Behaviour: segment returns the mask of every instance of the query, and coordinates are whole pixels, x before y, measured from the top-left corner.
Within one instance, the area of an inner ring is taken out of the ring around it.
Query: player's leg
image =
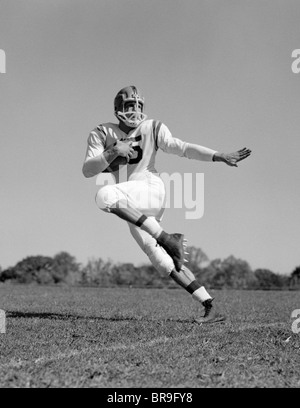
[[[205,323],[214,323],[221,322],[226,320],[225,316],[221,314],[216,312],[214,308],[212,303],[215,298],[212,298],[203,285],[201,285],[196,279],[193,273],[185,266],[179,273],[175,269],[171,271],[170,277],[192,295],[193,299],[197,301],[201,302],[204,307],[204,314],[194,321],[200,324]]]
[[[206,290],[196,279],[193,273],[185,266],[179,273],[174,269],[171,271],[170,276],[176,283],[184,288],[187,292],[191,294],[194,299],[202,303],[208,299],[213,299]]]
[[[155,218],[145,215],[144,211],[151,210],[153,213],[161,211],[161,202],[165,196],[159,197],[158,190],[149,188],[148,184],[142,181],[128,181],[130,182],[121,183],[114,185],[108,185],[100,189],[96,196],[96,202],[99,208],[105,211],[110,212],[145,231],[155,239],[159,245],[161,245],[172,258],[174,262],[176,270],[180,271],[184,263],[184,238],[183,234],[169,234],[163,230]]]
[[[132,224],[128,223],[131,234],[137,243],[143,251],[148,257],[153,266],[162,274],[170,274],[174,267],[174,263],[172,259],[160,245],[158,245],[156,240],[147,232],[136,226]],[[153,216],[148,218],[154,218]]]
[[[224,316],[216,315],[212,309],[212,303],[213,299],[206,290],[196,279],[193,273],[189,269],[185,267],[179,272],[175,270],[173,261],[169,255],[165,252],[163,248],[158,245],[155,239],[146,232],[137,227],[132,224],[129,224],[130,232],[135,240],[148,257],[154,267],[162,274],[168,274],[175,282],[186,290],[191,295],[193,299],[199,302],[203,305],[205,310],[203,316],[196,320],[197,323],[213,323],[225,320]]]

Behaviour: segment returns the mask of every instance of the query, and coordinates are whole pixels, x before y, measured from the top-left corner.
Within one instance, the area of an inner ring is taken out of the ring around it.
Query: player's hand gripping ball
[[[114,159],[106,169],[105,172],[114,172],[119,170],[119,166],[125,165],[129,162],[130,158],[129,156],[125,156],[120,154]],[[124,154],[129,153],[129,149],[131,149],[131,146],[132,142],[126,141],[128,142],[119,141],[117,145],[119,149],[119,151],[123,153]]]

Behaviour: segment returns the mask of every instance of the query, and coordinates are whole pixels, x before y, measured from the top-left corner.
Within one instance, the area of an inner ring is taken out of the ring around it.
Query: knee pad
[[[108,212],[110,212],[111,207],[121,198],[120,196],[120,192],[118,191],[114,185],[107,185],[99,189],[99,190],[96,195],[95,200],[98,207],[102,210]]]

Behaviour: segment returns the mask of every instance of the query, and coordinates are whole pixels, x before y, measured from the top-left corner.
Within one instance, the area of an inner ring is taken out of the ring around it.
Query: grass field
[[[291,312],[295,309],[300,309],[300,293],[283,291],[211,291],[216,298],[216,302],[229,319],[224,324],[200,326],[192,322],[203,309],[182,289],[85,288],[18,285],[1,285],[0,290],[0,309],[6,310],[6,334],[0,334],[0,387],[124,387],[128,388],[165,387],[285,387],[300,387],[300,335],[292,332]]]

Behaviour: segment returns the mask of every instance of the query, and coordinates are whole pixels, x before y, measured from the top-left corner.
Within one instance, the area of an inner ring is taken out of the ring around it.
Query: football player
[[[128,222],[131,234],[157,270],[168,275],[204,306],[204,314],[194,321],[198,323],[214,323],[224,321],[226,317],[216,313],[212,303],[213,299],[206,290],[195,278],[193,274],[185,265],[186,243],[183,234],[177,233],[170,234],[163,230],[160,224],[164,212],[165,198],[165,186],[155,168],[155,158],[158,150],[195,160],[219,162],[223,162],[230,166],[237,166],[237,163],[250,155],[251,151],[245,148],[229,154],[221,153],[206,147],[186,142],[173,137],[167,126],[160,121],[148,119],[144,111],[144,98],[135,86],[127,86],[119,91],[114,100],[114,112],[119,123],[102,123],[91,131],[88,138],[87,149],[82,171],[85,177],[93,177],[102,172],[111,172],[115,179],[115,184],[101,187],[96,195],[96,202],[98,207],[106,212],[114,214]]]

